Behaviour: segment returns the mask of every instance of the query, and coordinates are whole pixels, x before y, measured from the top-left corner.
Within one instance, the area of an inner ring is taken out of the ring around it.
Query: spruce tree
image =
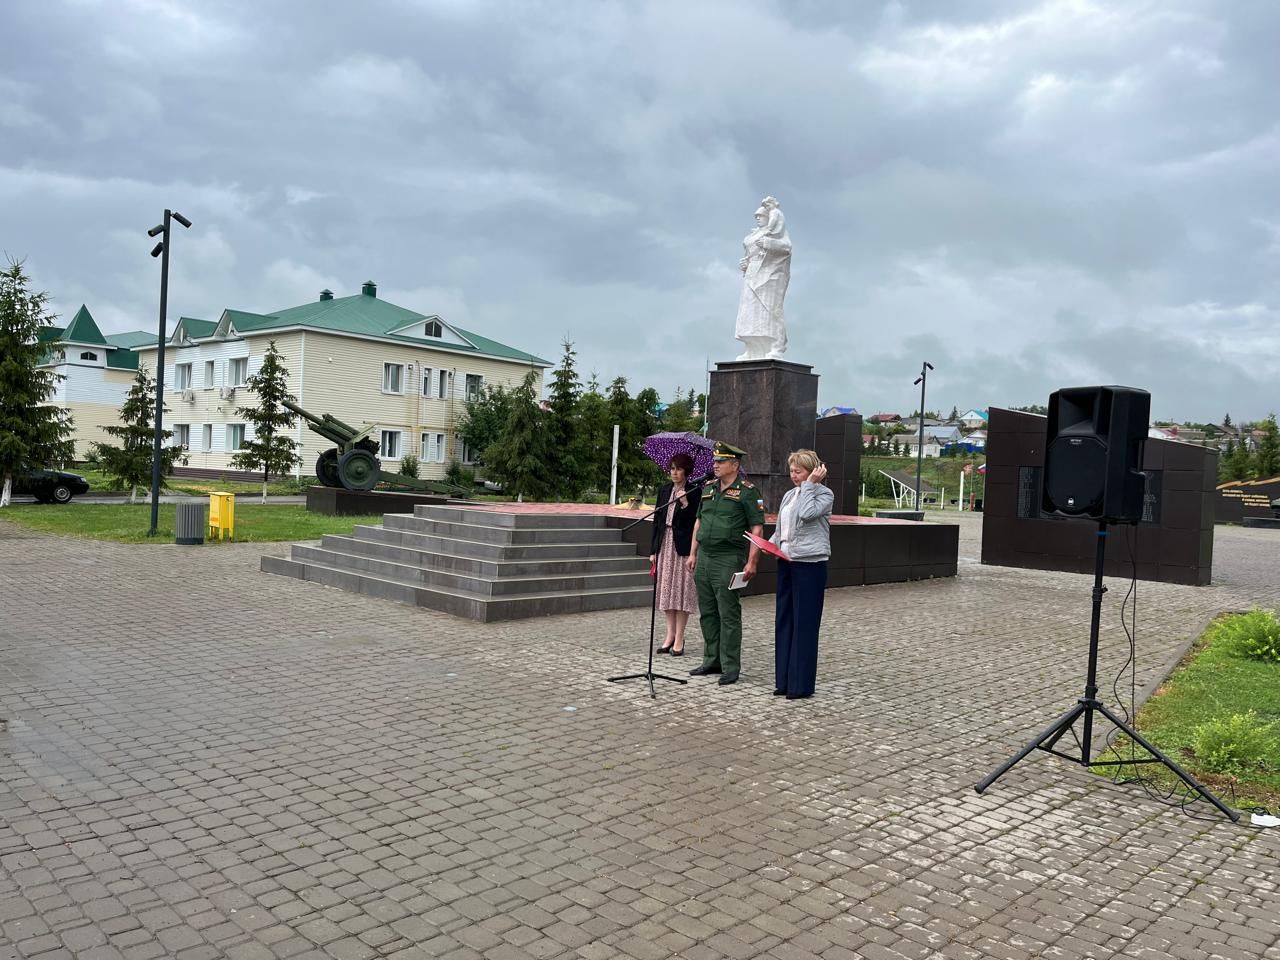
[[[505,492],[518,498],[545,499],[553,492],[546,468],[550,443],[546,429],[545,416],[539,407],[535,388],[537,373],[531,370],[511,395],[510,415],[497,442],[492,446],[487,456],[489,471],[495,480],[502,484]]]
[[[575,500],[580,497],[587,484],[582,468],[584,442],[578,429],[578,406],[582,391],[581,381],[576,369],[574,344],[567,337],[562,343],[563,351],[561,365],[554,371],[548,398],[547,428],[550,441],[546,467],[558,499]]]
[[[284,432],[296,425],[297,415],[282,405],[285,401],[296,402],[296,398],[288,389],[288,373],[273,339],[269,344],[260,369],[246,379],[246,387],[255,393],[258,399],[257,407],[238,407],[236,413],[254,426],[254,437],[242,441],[241,450],[232,457],[231,465],[244,470],[262,470],[262,502],[266,504],[268,477],[273,473],[280,477],[300,462],[297,442]]]
[[[0,277],[0,507],[9,506],[14,476],[32,469],[69,460],[73,456],[72,421],[69,412],[47,403],[61,378],[50,370],[39,368],[46,351],[39,338],[41,328],[51,326],[55,316],[48,312],[48,294],[31,292],[20,262],[11,261]]]
[[[130,490],[130,503],[136,503],[138,486],[149,486],[153,476],[154,414],[156,403],[156,383],[141,363],[120,412],[120,425],[104,426],[103,431],[122,440],[119,446],[95,442],[94,449],[105,473],[119,485]],[[167,445],[173,433],[166,430],[161,433],[161,478],[169,476],[176,461],[187,462],[184,449]]]
[[[1262,424],[1263,435],[1258,444],[1254,465],[1258,479],[1270,479],[1280,474],[1280,429],[1278,429],[1276,416],[1273,412]]]

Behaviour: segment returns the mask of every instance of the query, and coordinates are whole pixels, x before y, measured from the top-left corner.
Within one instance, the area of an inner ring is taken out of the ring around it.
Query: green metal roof
[[[59,341],[61,339],[63,328],[51,326],[42,326],[38,328],[37,337],[37,342],[42,343],[51,343]]]
[[[111,346],[128,349],[144,345],[153,345],[156,341],[156,334],[138,331],[106,335],[105,340]]]
[[[108,345],[86,306],[82,304],[71,322],[61,335],[60,339],[65,342],[72,342],[88,344]]]
[[[186,336],[191,339],[207,338],[213,334],[217,326],[216,322],[186,317],[181,317],[179,323],[182,327]]]
[[[298,327],[336,333],[380,338],[435,348],[518,361],[534,365],[551,366],[550,361],[457,327],[451,328],[474,345],[446,343],[394,333],[419,321],[438,318],[413,311],[380,299],[368,292],[348,297],[319,300],[265,314],[229,309],[222,314],[238,334],[261,333],[276,329]],[[191,339],[205,339],[213,336],[221,323],[184,317],[179,320],[186,336]],[[150,346],[153,338],[148,337],[146,342],[130,346]]]

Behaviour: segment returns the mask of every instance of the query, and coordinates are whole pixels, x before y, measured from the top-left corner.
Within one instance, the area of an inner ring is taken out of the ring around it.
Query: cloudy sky
[[[155,327],[159,273],[145,232],[170,205],[196,224],[174,239],[169,314],[215,318],[225,306],[265,313],[312,299],[323,286],[347,296],[373,278],[382,296],[555,360],[565,335],[577,343],[582,369],[671,392],[702,384],[707,361],[732,360],[742,238],[763,195],[779,197],[796,250],[787,311],[791,358],[821,374],[820,404],[910,412],[921,360],[933,362],[928,407],[1040,404],[1058,386],[1117,382],[1151,389],[1154,416],[1181,419],[1257,418],[1280,407],[1280,8],[1273,0],[905,0],[899,2],[684,0],[678,2],[395,0],[354,4],[312,0],[13,0],[5,5],[5,57],[0,63],[0,249],[19,259],[67,317],[84,301],[107,332]]]

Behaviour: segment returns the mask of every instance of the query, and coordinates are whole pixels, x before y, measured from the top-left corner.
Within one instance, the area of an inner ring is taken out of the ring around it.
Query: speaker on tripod
[[[1083,518],[1112,523],[1136,523],[1142,520],[1146,481],[1142,463],[1150,411],[1150,394],[1143,390],[1119,386],[1064,388],[1050,395],[1043,475],[1042,508],[1047,514]]]
[[[1064,388],[1049,396],[1041,510],[1048,516],[1090,519],[1098,523],[1087,673],[1084,693],[1075,705],[975,787],[979,795],[1036,748],[1088,768],[1151,763],[1161,763],[1191,789],[1233,821],[1240,817],[1098,699],[1097,668],[1102,598],[1106,591],[1103,580],[1108,523],[1138,524],[1143,517],[1147,478],[1141,470],[1150,410],[1149,392],[1122,386]],[[1149,758],[1099,761],[1091,759],[1094,715],[1102,717],[1149,753]],[[1079,756],[1057,749],[1058,742],[1068,734],[1075,740]],[[1074,729],[1078,720],[1082,721],[1080,734]]]

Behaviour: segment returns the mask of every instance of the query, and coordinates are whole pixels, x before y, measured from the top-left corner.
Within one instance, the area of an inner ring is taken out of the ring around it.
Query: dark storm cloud
[[[1271,2],[1088,3],[1084,0],[843,3],[382,2],[378,4],[23,0],[7,8],[9,42],[0,80],[0,247],[21,257],[65,313],[86,302],[109,331],[149,326],[155,313],[155,271],[144,232],[166,205],[180,208],[197,226],[174,240],[172,310],[213,317],[224,307],[270,310],[313,297],[322,285],[347,294],[372,277],[385,295],[550,357],[566,333],[577,342],[582,368],[670,391],[703,382],[705,362],[732,358],[740,244],[762,195],[780,197],[797,250],[788,307],[792,359],[816,365],[823,404],[912,409],[920,360],[934,362],[930,407],[1040,402],[1058,385],[1115,379],[1152,389],[1156,413],[1182,418],[1257,417],[1279,406],[1280,202],[1272,180],[1280,154],[1278,10]]]

